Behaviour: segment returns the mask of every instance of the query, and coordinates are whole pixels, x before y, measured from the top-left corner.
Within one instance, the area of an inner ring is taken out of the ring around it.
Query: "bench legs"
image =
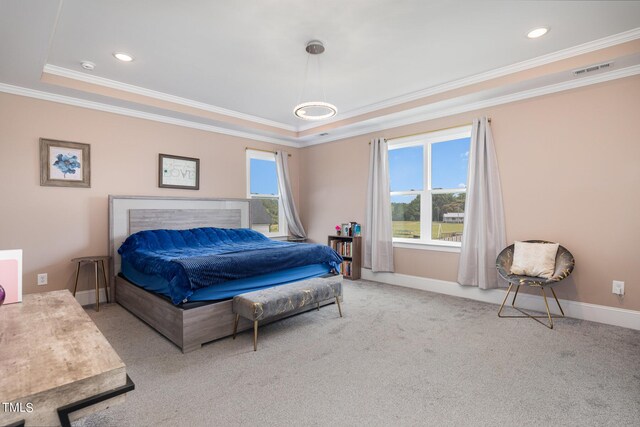
[[[254,351],[257,351],[257,346],[258,326],[258,322],[256,319],[254,322],[254,337],[253,341],[254,345]],[[236,338],[237,328],[239,321],[239,314],[236,314],[235,323],[234,321],[233,339],[235,339]]]
[[[253,330],[254,328],[254,338],[253,336],[254,351],[257,351],[258,324],[258,320],[255,320]],[[239,321],[240,315],[236,314],[234,325],[233,334],[233,339],[237,338],[236,337],[237,329]],[[336,296],[335,299],[339,312],[340,317],[343,317],[342,313],[341,306],[339,299],[339,296]],[[319,312],[320,303],[317,303],[317,309]]]
[[[258,327],[258,322],[256,319],[254,322],[254,351],[257,351],[257,345]]]

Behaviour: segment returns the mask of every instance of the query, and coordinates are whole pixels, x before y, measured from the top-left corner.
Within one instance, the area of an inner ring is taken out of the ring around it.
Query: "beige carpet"
[[[339,318],[335,304],[260,328],[258,352],[253,352],[251,332],[242,333],[235,341],[229,338],[208,344],[200,350],[183,355],[178,348],[118,305],[106,305],[98,314],[89,308],[88,312],[124,361],[137,389],[127,396],[127,402],[77,422],[77,426],[158,426],[317,425],[544,426],[638,426],[640,418],[640,331],[569,319],[557,319],[554,331],[528,319],[498,319],[496,305],[364,281],[345,282],[343,311],[345,318]]]

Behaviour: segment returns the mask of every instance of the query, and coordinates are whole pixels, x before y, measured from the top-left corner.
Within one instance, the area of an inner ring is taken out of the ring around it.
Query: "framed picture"
[[[173,188],[199,190],[199,159],[186,157],[163,154],[159,154],[159,187],[166,188]]]
[[[91,171],[90,162],[90,144],[54,140],[40,138],[40,186],[86,187],[90,187],[90,175]]]

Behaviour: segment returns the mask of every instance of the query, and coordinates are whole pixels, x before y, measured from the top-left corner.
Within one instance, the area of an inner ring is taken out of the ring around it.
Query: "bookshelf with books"
[[[344,258],[341,268],[343,276],[348,279],[355,280],[361,278],[361,236],[328,235],[328,245],[337,252]]]

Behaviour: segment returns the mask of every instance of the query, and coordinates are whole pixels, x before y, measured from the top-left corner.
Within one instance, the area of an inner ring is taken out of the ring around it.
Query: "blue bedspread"
[[[118,250],[121,257],[142,273],[159,275],[169,282],[171,297],[174,304],[178,304],[190,296],[194,290],[224,282],[312,264],[326,264],[338,271],[342,258],[336,252],[327,246],[315,244],[299,244],[272,240],[254,230],[248,229],[199,228],[187,230],[154,230],[142,231],[129,236]]]

